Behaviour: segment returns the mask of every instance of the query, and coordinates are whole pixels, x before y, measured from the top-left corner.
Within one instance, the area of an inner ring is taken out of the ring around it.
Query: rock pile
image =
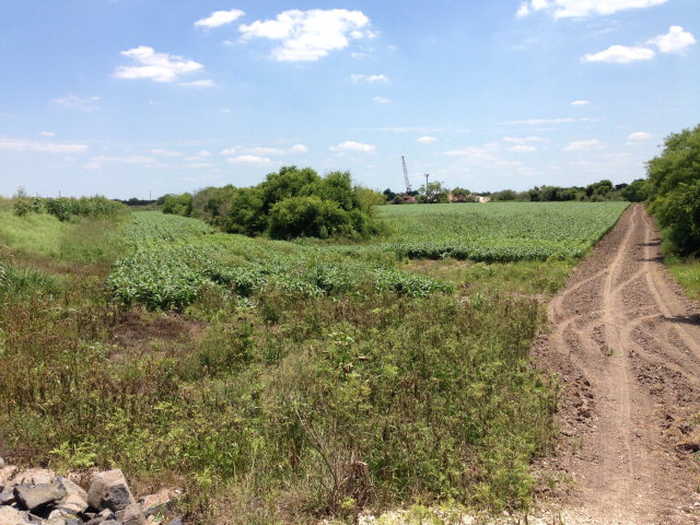
[[[124,476],[119,469],[94,474],[87,492],[76,483],[47,469],[31,469],[22,471],[14,466],[6,465],[0,457],[0,525],[154,525],[161,522],[155,517],[164,511],[178,492],[167,490],[136,500],[131,492]],[[171,520],[167,525],[182,525],[182,520]]]

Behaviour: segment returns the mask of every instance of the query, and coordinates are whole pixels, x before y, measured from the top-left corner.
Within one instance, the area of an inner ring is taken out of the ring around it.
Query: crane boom
[[[402,156],[402,162],[404,178],[406,189],[406,193],[409,194],[413,192],[409,177],[408,172],[405,156]]]

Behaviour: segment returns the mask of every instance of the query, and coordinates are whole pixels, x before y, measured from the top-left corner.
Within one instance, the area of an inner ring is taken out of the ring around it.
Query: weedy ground
[[[456,502],[469,508],[495,513],[526,511],[533,502],[535,482],[528,469],[533,459],[547,452],[556,433],[552,418],[556,405],[556,385],[529,364],[528,351],[544,317],[543,301],[563,285],[574,260],[481,264],[466,262],[392,260],[371,250],[359,257],[344,250],[212,235],[202,224],[161,216],[119,217],[103,223],[84,219],[64,223],[47,216],[14,217],[0,201],[0,446],[0,456],[29,465],[45,464],[62,471],[115,466],[125,469],[138,492],[179,484],[187,490],[178,510],[194,523],[313,523],[326,517],[351,523],[361,509],[384,509],[412,503]],[[189,246],[200,247],[208,256],[180,254]]]
[[[690,298],[700,302],[700,260],[694,259],[666,258],[670,270]]]

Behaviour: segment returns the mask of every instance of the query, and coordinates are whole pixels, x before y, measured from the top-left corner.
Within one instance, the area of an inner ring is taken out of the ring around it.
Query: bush
[[[668,241],[672,251],[680,255],[690,255],[700,252],[700,125],[693,129],[674,134],[666,139],[663,153],[649,162],[648,169],[649,177],[646,188],[652,201],[650,209],[666,232]]]
[[[353,229],[349,214],[339,206],[337,202],[322,199],[316,196],[307,197],[293,197],[285,199],[273,206],[270,215],[270,234],[273,238],[282,239],[289,239],[297,237],[310,237],[327,238],[331,236],[350,234]]]
[[[657,199],[652,208],[661,226],[666,229],[667,240],[671,243],[674,250],[680,255],[686,256],[700,253],[700,180],[692,184],[681,183],[675,190],[664,196]]]
[[[179,195],[169,195],[164,198],[163,207],[163,213],[185,216],[189,216],[192,214],[193,200],[192,194],[187,193]]]

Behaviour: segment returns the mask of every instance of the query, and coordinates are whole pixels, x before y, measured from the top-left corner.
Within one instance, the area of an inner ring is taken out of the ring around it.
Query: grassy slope
[[[549,295],[561,286],[573,262],[557,261],[485,265],[452,261],[414,261],[405,268],[434,275],[457,284],[456,294],[414,298],[364,289],[353,293],[311,298],[275,288],[244,298],[210,287],[180,316],[114,308],[92,267],[73,262],[75,270],[60,289],[36,280],[0,295],[0,351],[7,366],[0,368],[0,455],[33,463],[46,462],[59,469],[117,465],[127,470],[137,487],[155,488],[159,483],[183,484],[190,490],[182,507],[196,523],[305,523],[327,514],[350,519],[361,505],[389,507],[405,502],[452,499],[485,510],[518,509],[528,505],[533,491],[527,463],[546,448],[552,435],[553,390],[527,362],[528,347],[542,320],[542,305],[532,295]],[[28,251],[74,262],[86,244],[96,249],[102,262],[127,248],[94,223],[64,224],[49,221],[28,237],[43,237],[45,244],[0,234],[13,249],[15,262],[32,264]],[[6,231],[31,228],[12,219]]]
[[[700,261],[696,260],[683,260],[671,257],[666,260],[666,263],[672,273],[679,282],[689,297],[694,300],[700,300]]]

